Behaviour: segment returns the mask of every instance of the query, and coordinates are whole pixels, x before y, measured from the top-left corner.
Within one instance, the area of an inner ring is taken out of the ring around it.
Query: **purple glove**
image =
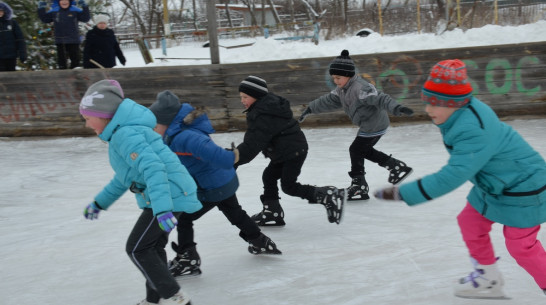
[[[98,218],[98,215],[100,211],[100,209],[97,205],[96,202],[91,202],[84,210],[84,216],[86,219],[93,220]]]
[[[393,186],[395,187],[391,187],[378,190],[374,192],[374,196],[379,199],[388,200],[399,201],[403,200],[400,194],[399,189],[397,186]]]
[[[171,232],[176,226],[178,222],[176,218],[172,213],[173,212],[164,212],[157,215],[157,219],[160,227],[163,231],[167,232]]]

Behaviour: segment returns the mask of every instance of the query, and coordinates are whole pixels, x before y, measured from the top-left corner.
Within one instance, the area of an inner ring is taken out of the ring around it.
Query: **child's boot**
[[[397,185],[410,175],[413,171],[411,167],[409,167],[403,162],[392,157],[390,157],[385,163],[379,165],[386,168],[390,172],[388,182],[394,185]]]
[[[248,240],[249,244],[248,251],[252,254],[258,255],[259,254],[282,254],[282,252],[277,248],[275,243],[268,237],[262,233],[260,233],[260,235],[256,238]]]
[[[504,281],[501,274],[498,269],[496,263],[491,265],[480,265],[475,259],[471,258],[471,260],[475,270],[465,277],[460,279],[455,286],[455,296],[466,298],[489,299],[504,299],[506,297],[503,291]]]
[[[359,175],[361,176],[356,176],[352,177],[351,185],[347,188],[347,200],[351,201],[354,200],[367,200],[370,198],[368,194],[369,190],[369,188],[364,176],[365,175]]]
[[[279,199],[264,199],[263,195],[259,196],[263,204],[263,210],[260,212],[250,217],[259,226],[285,226],[284,217],[284,213],[282,208],[279,202]]]
[[[319,203],[325,206],[327,211],[328,219],[330,223],[335,223],[339,224],[341,220],[342,216],[344,203],[347,199],[347,193],[345,189],[338,189],[332,186],[328,186],[324,187],[315,187],[314,198],[313,202],[310,199],[309,203]]]
[[[169,263],[169,269],[174,277],[187,277],[200,275],[202,273],[200,269],[200,257],[197,251],[195,246],[183,250],[179,250],[179,246],[173,242],[172,247],[175,252],[177,252],[177,256]]]

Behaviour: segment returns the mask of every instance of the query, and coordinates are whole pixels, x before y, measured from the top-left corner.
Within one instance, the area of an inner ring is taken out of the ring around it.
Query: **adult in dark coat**
[[[47,3],[43,1],[39,3],[38,14],[41,21],[45,23],[54,23],[54,27],[55,43],[57,47],[57,56],[59,69],[67,69],[67,54],[70,59],[70,69],[80,66],[81,57],[80,54],[80,36],[78,22],[87,22],[91,19],[89,9],[84,0],[79,0],[78,4],[81,8],[75,6],[76,2],[73,0],[54,0],[50,10],[46,12]]]
[[[116,66],[116,56],[122,65],[125,65],[126,60],[113,30],[109,29],[108,26],[109,18],[105,15],[98,15],[93,18],[96,24],[92,29],[87,32],[84,44],[83,59],[83,67],[87,69],[94,68],[111,68]],[[92,62],[94,61],[100,65],[100,66]]]
[[[15,71],[17,57],[23,63],[27,58],[26,43],[21,29],[16,20],[12,19],[13,15],[13,11],[9,5],[3,2],[0,2],[0,71]]]
[[[242,104],[247,108],[246,113],[247,130],[244,136],[244,141],[237,148],[239,152],[239,160],[234,166],[238,166],[250,162],[261,152],[271,160],[269,164],[265,169],[262,176],[264,187],[264,193],[260,197],[263,204],[263,211],[251,217],[257,224],[263,226],[281,226],[286,224],[283,219],[284,213],[279,202],[279,190],[277,184],[279,179],[284,193],[306,199],[311,203],[320,203],[325,205],[330,223],[339,223],[345,198],[345,190],[330,186],[322,187],[300,184],[297,180],[307,155],[308,145],[304,134],[300,128],[299,123],[294,119],[289,101],[268,91],[266,81],[255,76],[250,76],[241,82],[239,89]]]

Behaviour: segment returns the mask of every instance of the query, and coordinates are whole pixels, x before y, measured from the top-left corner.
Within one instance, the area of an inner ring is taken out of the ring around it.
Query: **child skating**
[[[351,164],[351,169],[348,173],[351,179],[351,185],[347,188],[348,200],[369,200],[369,188],[365,176],[365,167],[364,163],[366,159],[383,167],[389,171],[389,182],[396,185],[412,173],[412,169],[403,162],[374,148],[377,143],[386,132],[390,122],[388,114],[409,116],[413,114],[413,110],[400,104],[388,95],[378,90],[371,84],[362,79],[359,75],[355,74],[355,66],[347,50],[343,50],[340,55],[333,60],[329,67],[329,73],[337,87],[329,93],[312,101],[299,118],[300,124],[308,115],[334,111],[341,108],[349,117],[354,125],[359,126],[357,135],[349,149]]]
[[[111,166],[115,173],[113,178],[84,210],[85,218],[92,220],[97,218],[101,210],[106,210],[128,190],[134,193],[138,206],[142,211],[129,236],[126,245],[126,252],[135,265],[142,273],[146,281],[146,298],[138,304],[184,305],[190,303],[189,297],[182,293],[178,284],[168,269],[165,247],[168,241],[168,234],[177,225],[177,217],[183,212],[192,213],[198,211],[202,206],[196,195],[196,184],[184,166],[182,166],[175,154],[164,144],[162,138],[153,129],[156,125],[154,114],[148,109],[125,97],[119,83],[114,80],[102,80],[91,85],[86,92],[80,104],[80,112],[86,122],[86,126],[94,130],[100,139],[108,144],[108,153]]]
[[[457,218],[463,239],[467,246],[474,269],[469,275],[458,280],[455,285],[455,295],[464,298],[506,298],[503,289],[505,281],[499,269],[489,233],[494,223],[502,223],[506,248],[515,261],[532,276],[539,287],[546,295],[546,252],[537,237],[542,223],[546,222],[546,164],[543,158],[510,126],[500,121],[495,113],[488,105],[473,97],[471,85],[467,77],[466,66],[461,60],[444,60],[434,65],[422,90],[422,99],[425,104],[425,110],[442,134],[444,144],[450,156],[448,163],[435,173],[397,187],[386,188],[375,193],[376,198],[388,200],[401,200],[412,206],[437,198],[454,190],[469,180],[474,185],[467,197],[467,203]]]
[[[297,181],[308,152],[307,140],[298,123],[294,118],[289,101],[268,91],[266,81],[256,76],[249,76],[240,83],[239,90],[241,101],[245,108],[247,127],[244,137],[243,143],[237,146],[239,153],[239,161],[234,165],[239,166],[250,162],[261,152],[271,161],[263,172],[262,178],[264,191],[260,198],[263,205],[263,210],[251,217],[259,226],[285,226],[284,212],[280,204],[278,181],[280,180],[281,187],[284,193],[304,199],[313,204],[319,203],[325,206],[329,223],[340,223],[346,197],[344,189],[338,189],[332,186],[319,187],[301,184]]]
[[[178,238],[178,244],[172,242],[173,250],[178,254],[170,263],[170,269],[174,277],[185,277],[201,274],[201,260],[196,248],[196,244],[194,240],[194,222],[216,206],[225,215],[228,220],[240,230],[239,236],[248,243],[248,251],[253,254],[282,254],[273,241],[265,235],[240,205],[235,192],[240,185],[233,164],[238,161],[238,150],[229,151],[215,144],[209,135],[215,132],[207,115],[200,109],[196,109],[187,103],[181,104],[178,97],[168,90],[159,93],[156,101],[150,106],[150,110],[155,114],[158,124],[154,130],[162,136],[164,141],[177,156],[198,184],[197,197],[203,203],[203,208],[192,214],[182,213],[177,226]]]

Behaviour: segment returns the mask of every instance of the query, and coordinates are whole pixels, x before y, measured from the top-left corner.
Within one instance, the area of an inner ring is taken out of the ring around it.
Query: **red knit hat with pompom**
[[[459,108],[467,104],[470,100],[472,96],[472,89],[467,76],[467,70],[465,64],[460,60],[454,59],[452,60],[445,60],[438,63],[433,67],[422,89],[422,101],[427,104],[444,107]]]

